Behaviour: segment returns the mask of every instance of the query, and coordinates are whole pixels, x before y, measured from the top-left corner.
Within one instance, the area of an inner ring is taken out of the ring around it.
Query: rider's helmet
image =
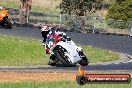
[[[43,37],[45,41],[47,37],[47,35],[52,33],[51,27],[47,26],[43,26],[41,30],[42,37]]]

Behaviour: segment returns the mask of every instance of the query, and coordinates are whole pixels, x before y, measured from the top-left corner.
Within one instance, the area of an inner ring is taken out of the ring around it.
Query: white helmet
[[[51,27],[47,26],[43,26],[41,30],[42,31],[51,31]]]

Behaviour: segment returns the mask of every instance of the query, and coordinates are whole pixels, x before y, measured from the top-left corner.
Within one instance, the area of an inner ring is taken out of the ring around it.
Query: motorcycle
[[[4,7],[0,6],[0,26],[5,27],[7,29],[11,29],[12,28],[12,24],[9,20],[8,17],[8,13]]]
[[[87,58],[84,54],[81,47],[79,47],[68,37],[63,37],[65,36],[58,37],[56,34],[54,37],[50,37],[46,39],[46,45],[45,47],[51,50],[50,51],[50,52],[55,55],[60,62],[65,66],[72,66],[78,63],[82,66],[87,66],[88,64],[89,63]]]

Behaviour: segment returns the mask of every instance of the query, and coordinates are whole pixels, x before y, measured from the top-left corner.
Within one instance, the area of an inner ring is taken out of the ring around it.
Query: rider
[[[57,58],[56,60],[56,56],[52,53],[50,51],[50,47],[49,49],[46,43],[47,41],[48,43],[48,38],[50,37],[63,37],[63,39],[69,39],[70,40],[69,36],[67,36],[64,32],[54,31],[53,30],[51,27],[47,26],[43,26],[41,30],[41,34],[43,38],[43,43],[42,41],[44,48],[45,46],[46,54],[51,54],[51,56],[50,56],[48,65],[55,65],[59,62]],[[58,40],[60,39],[56,40],[54,41],[60,41]],[[58,38],[54,38],[56,39]]]

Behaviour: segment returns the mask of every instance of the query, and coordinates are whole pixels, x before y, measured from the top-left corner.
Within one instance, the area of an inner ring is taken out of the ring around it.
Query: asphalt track
[[[90,45],[95,47],[99,47],[100,48],[117,52],[122,53],[129,54],[127,55],[132,55],[132,37],[127,37],[119,36],[109,35],[93,34],[86,34],[78,33],[66,32],[67,36],[68,34],[76,44],[85,45]],[[42,40],[41,33],[40,35],[41,30],[39,29],[34,29],[23,27],[13,27],[13,29],[12,30],[8,30],[1,28],[0,29],[0,34],[5,35],[13,36],[24,37],[33,38],[37,39]],[[132,62],[127,62],[129,63],[122,63],[114,64],[116,63],[104,65],[103,64],[95,65],[90,65],[86,67],[83,67],[84,69],[89,70],[128,70],[132,71]],[[54,67],[41,67],[41,66],[37,68],[0,68],[0,70],[23,70],[21,69],[26,70],[39,70],[37,71],[46,70],[76,70],[76,67],[64,67],[60,66]]]

